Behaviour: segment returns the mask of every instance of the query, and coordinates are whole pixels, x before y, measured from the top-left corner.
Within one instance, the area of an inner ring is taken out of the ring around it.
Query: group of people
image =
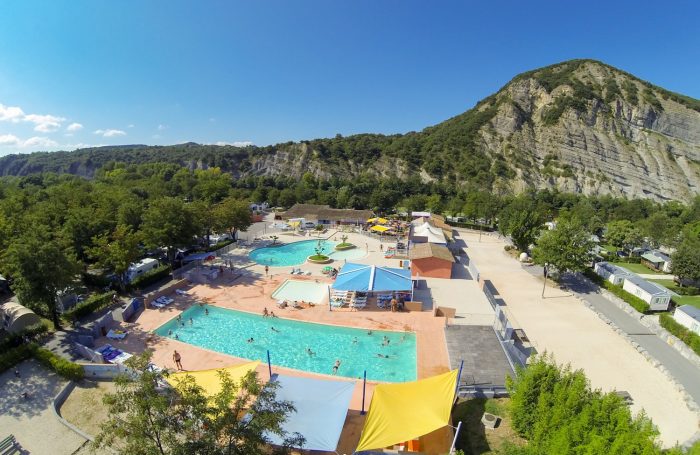
[[[268,317],[275,318],[277,317],[274,313],[273,311],[267,311],[269,310],[265,307],[263,310],[262,315],[264,317]]]

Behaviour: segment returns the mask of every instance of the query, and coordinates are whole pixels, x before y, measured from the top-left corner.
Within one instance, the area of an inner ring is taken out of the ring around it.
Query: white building
[[[667,255],[657,250],[653,250],[648,252],[641,255],[641,262],[645,264],[649,267],[653,269],[667,273],[671,273],[671,258]]]
[[[624,290],[646,302],[649,306],[650,310],[657,311],[665,311],[669,308],[671,297],[670,291],[664,287],[655,283],[647,281],[634,274],[630,274],[624,278],[623,287]]]
[[[677,308],[676,309],[673,315],[674,320],[696,334],[700,336],[700,309],[690,305],[684,305]]]
[[[599,262],[595,264],[594,269],[595,273],[604,279],[615,285],[622,285],[625,278],[629,275],[628,271],[622,268],[607,262]]]
[[[137,277],[147,272],[157,268],[159,266],[159,262],[153,258],[145,258],[140,261],[130,265],[127,271],[127,281],[133,281]]]

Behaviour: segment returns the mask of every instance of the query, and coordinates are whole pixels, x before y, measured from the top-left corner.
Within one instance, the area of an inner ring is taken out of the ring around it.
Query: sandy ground
[[[86,440],[62,424],[55,416],[52,409],[53,398],[68,383],[51,371],[44,368],[33,360],[24,362],[16,367],[20,371],[21,378],[15,377],[13,368],[0,375],[0,439],[12,433],[26,453],[37,455],[55,455],[72,454],[84,444]],[[26,391],[30,394],[30,399],[25,399],[20,395]]]
[[[65,419],[87,433],[92,436],[96,436],[101,430],[100,426],[107,418],[107,408],[103,405],[102,398],[108,393],[114,393],[115,389],[114,383],[109,381],[99,381],[95,382],[85,380],[78,383],[61,407],[60,412]]]
[[[553,354],[559,363],[569,363],[575,368],[583,369],[594,387],[604,391],[619,390],[629,391],[634,400],[633,411],[637,412],[643,409],[658,427],[662,444],[668,447],[678,442],[683,443],[698,430],[698,416],[689,410],[679,393],[664,376],[638,353],[628,342],[618,335],[579,300],[558,289],[547,287],[546,298],[541,299],[542,281],[526,272],[519,263],[504,252],[504,243],[495,237],[485,236],[478,243],[478,235],[461,232],[461,236],[468,243],[467,253],[475,262],[484,280],[490,280],[506,303],[513,325],[523,328],[539,352],[547,351]]]

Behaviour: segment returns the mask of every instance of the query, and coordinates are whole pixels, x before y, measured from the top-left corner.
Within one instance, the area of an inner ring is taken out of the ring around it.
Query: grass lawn
[[[115,389],[113,382],[105,381],[91,382],[93,381],[84,380],[79,382],[61,407],[60,412],[65,419],[87,433],[93,436],[97,435],[100,431],[100,425],[108,419],[107,407],[101,402],[106,393],[114,393]]]
[[[612,254],[615,254],[618,249],[618,248],[612,245],[608,244],[601,244],[600,247]]]
[[[521,446],[525,444],[525,440],[519,437],[511,427],[509,413],[510,399],[505,398],[499,399],[474,399],[460,400],[453,411],[453,425],[456,426],[458,422],[462,420],[462,426],[455,448],[463,450],[465,455],[496,454],[506,441]],[[494,430],[486,429],[481,422],[481,418],[484,412],[489,412],[501,418],[498,425]]]
[[[625,268],[630,271],[639,274],[658,274],[660,275],[665,273],[660,272],[650,269],[644,265],[635,263],[616,262],[615,265]]]
[[[700,295],[692,296],[686,296],[681,295],[677,296],[673,296],[672,299],[674,303],[678,306],[686,305],[686,304],[694,306],[700,309]],[[652,280],[648,280],[659,284],[674,292],[677,292],[678,287],[673,280],[659,280],[656,279]]]

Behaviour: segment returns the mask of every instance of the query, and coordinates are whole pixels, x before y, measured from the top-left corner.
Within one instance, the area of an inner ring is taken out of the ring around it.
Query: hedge
[[[111,303],[115,292],[111,291],[105,293],[94,295],[84,301],[79,303],[67,311],[63,313],[63,316],[69,320],[76,321],[101,309],[107,306]]]
[[[53,353],[52,351],[33,345],[34,357],[41,363],[50,368],[60,375],[71,380],[81,380],[84,376],[84,371],[82,366],[65,359]]]
[[[5,350],[0,350],[0,373],[5,371],[13,367],[17,364],[32,357],[33,353],[33,345],[27,344],[22,345]]]
[[[168,265],[162,265],[157,268],[143,274],[134,279],[129,285],[129,288],[134,289],[142,289],[147,286],[163,279],[169,275],[171,271],[171,267]]]
[[[15,366],[17,364],[32,357],[36,359],[45,366],[51,369],[61,376],[71,380],[81,380],[84,376],[84,370],[80,365],[67,360],[44,348],[39,347],[33,343],[29,343],[13,348],[6,352],[0,354],[0,372],[4,371]]]
[[[42,321],[42,322],[26,328],[18,332],[8,334],[7,337],[0,342],[0,353],[10,349],[15,348],[25,343],[25,339],[34,340],[41,335],[47,333],[50,329],[48,321]]]
[[[677,322],[673,318],[670,314],[666,313],[659,314],[659,321],[662,327],[677,337],[692,349],[696,354],[700,355],[700,336],[696,334]]]
[[[212,245],[206,249],[206,252],[213,252],[224,247],[229,245],[235,242],[234,240],[224,240]]]
[[[484,225],[476,223],[470,222],[458,222],[446,220],[445,223],[451,226],[470,229],[477,230],[481,230],[487,232],[491,232],[495,230],[495,225]]]
[[[592,270],[588,269],[584,273],[589,279],[612,293],[626,302],[639,312],[643,314],[649,312],[649,306],[646,302],[626,291],[621,287],[613,284],[599,276]]]

